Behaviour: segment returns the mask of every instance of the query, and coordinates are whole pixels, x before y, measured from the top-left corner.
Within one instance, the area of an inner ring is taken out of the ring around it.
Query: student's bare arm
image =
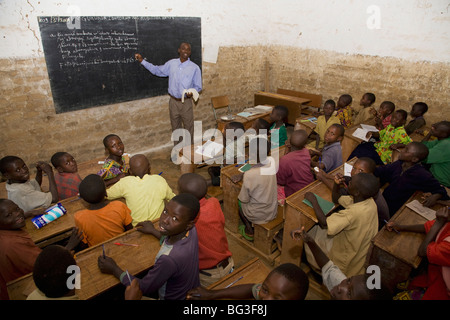
[[[311,202],[311,203],[316,214],[316,216],[318,220],[319,226],[323,229],[327,228],[327,226],[326,217],[317,200],[317,199],[312,192],[307,192],[305,195],[305,199],[306,199]]]
[[[313,254],[314,257],[320,269],[330,260],[314,240],[307,232],[306,233],[303,226],[298,230],[293,230],[291,233],[291,237],[295,240],[303,239],[303,240],[308,246]]]
[[[49,181],[49,190],[52,195],[52,203],[57,202],[59,199],[57,188],[52,167],[47,163],[41,161],[36,165],[38,165],[40,169],[46,173]]]

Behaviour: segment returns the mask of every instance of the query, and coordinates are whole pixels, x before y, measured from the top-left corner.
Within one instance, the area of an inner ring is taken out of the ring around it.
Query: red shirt
[[[78,187],[82,180],[78,173],[59,173],[59,172],[54,175],[57,187],[59,199],[61,200],[75,196],[79,193]]]
[[[199,246],[199,268],[200,270],[213,268],[220,262],[232,255],[228,248],[228,243],[224,227],[225,225],[225,219],[219,201],[215,198],[200,198],[200,209],[196,223]]]

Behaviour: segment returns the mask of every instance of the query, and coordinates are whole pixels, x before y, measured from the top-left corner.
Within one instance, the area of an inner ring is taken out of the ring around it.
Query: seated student
[[[412,109],[410,113],[411,118],[413,119],[406,125],[405,126],[405,130],[407,133],[409,135],[413,133],[417,130],[420,129],[426,125],[426,122],[423,116],[428,110],[428,106],[426,103],[422,102],[417,102],[413,104]]]
[[[393,115],[391,122],[386,128],[378,132],[368,132],[367,135],[368,138],[372,137],[379,140],[378,142],[368,142],[362,143],[355,148],[348,158],[348,161],[354,157],[368,157],[374,160],[377,165],[387,164],[392,162],[392,151],[400,148],[404,148],[409,143],[413,141],[406,133],[404,129],[404,125],[406,121],[407,115],[406,111],[402,110],[396,110]]]
[[[428,157],[423,162],[425,165],[430,166],[430,171],[437,180],[443,185],[448,188],[450,188],[450,121],[442,121],[432,125],[430,132],[426,135],[422,141],[422,143],[426,145],[429,151]],[[437,138],[437,140],[429,141],[432,136]]]
[[[181,176],[178,181],[178,193],[188,193],[193,195],[199,200],[200,206],[200,210],[195,225],[197,230],[199,251],[199,266],[200,272],[199,276],[201,285],[207,287],[233,271],[234,263],[231,253],[228,246],[228,242],[225,231],[225,218],[219,202],[216,198],[212,197],[206,199],[205,196],[207,192],[207,181],[201,175],[194,173],[186,173]]]
[[[335,115],[334,115],[336,104],[333,100],[329,99],[324,103],[323,110],[324,114],[317,117],[317,124],[314,130],[316,134],[316,140],[310,143],[309,146],[318,149],[322,149],[324,146],[324,140],[325,134],[327,130],[331,125],[336,124],[341,124],[340,119]]]
[[[269,129],[271,137],[271,147],[272,149],[284,146],[285,142],[287,139],[287,130],[284,122],[286,118],[287,119],[289,112],[287,107],[280,105],[276,105],[273,109],[270,115],[270,118],[273,122]]]
[[[270,137],[270,127],[271,125],[265,120],[261,118],[259,118],[254,121],[253,122],[251,128],[245,132],[245,136],[249,139],[253,139],[259,137],[261,137],[267,139]]]
[[[68,286],[69,277],[73,276],[73,272],[68,272],[70,266],[76,266],[76,262],[70,251],[59,245],[50,245],[43,249],[36,259],[33,269],[33,279],[37,288],[27,297],[27,300],[80,300],[75,291],[75,285],[71,290]]]
[[[23,230],[26,224],[24,211],[12,201],[7,199],[0,199],[0,300],[8,300],[9,298],[6,285],[7,283],[27,274],[33,271],[33,267],[37,256],[41,253],[41,249],[33,241],[27,231]],[[70,251],[77,247],[81,239],[81,235],[77,228],[73,228],[71,236],[65,248]]]
[[[321,271],[323,283],[328,289],[333,300],[391,300],[393,295],[381,278],[380,288],[369,289],[367,285],[369,274],[360,274],[348,277],[330,260],[309,234],[304,231],[304,226],[300,229],[291,231],[291,235],[294,240],[298,240],[302,239],[312,253]]]
[[[51,162],[53,166],[57,171],[57,172],[54,176],[58,191],[59,199],[61,200],[75,196],[79,194],[78,187],[82,180],[78,172],[77,163],[73,157],[73,156],[66,152],[56,152],[51,158]]]
[[[309,280],[306,274],[300,267],[290,263],[284,263],[273,269],[267,276],[262,284],[248,284],[236,285],[228,288],[211,290],[202,287],[198,287],[189,291],[187,295],[187,300],[212,300],[225,299],[242,300],[246,299],[265,300],[304,300],[307,294],[309,287]]]
[[[381,130],[387,127],[391,122],[392,115],[395,109],[395,105],[393,102],[389,101],[384,101],[380,104],[379,111],[373,110],[372,109],[372,113],[375,118],[376,125],[375,123],[375,125],[378,130]]]
[[[340,204],[344,209],[327,216],[324,214],[316,198],[313,193],[309,192],[305,193],[305,199],[310,201],[317,216],[318,224],[311,229],[308,233],[318,244],[321,248],[340,269],[344,274],[348,277],[364,273],[364,266],[365,260],[370,244],[371,239],[375,236],[378,231],[378,224],[377,207],[373,199],[379,190],[379,182],[373,174],[360,173],[352,177],[349,186],[349,195],[341,195],[339,190],[340,188],[340,181],[335,181],[332,193],[333,202]],[[320,272],[319,267],[313,256],[311,251],[306,246],[305,251],[308,263],[312,266],[313,270]]]
[[[310,150],[311,155],[315,156],[319,156],[319,161],[313,160],[311,162],[311,167],[317,167],[323,170],[327,173],[337,168],[343,164],[342,157],[342,153],[341,142],[344,136],[345,130],[343,126],[339,124],[333,124],[326,130],[324,141],[325,141],[325,145],[321,152],[318,153],[314,150]]]
[[[377,167],[374,172],[375,177],[379,177],[381,186],[388,182],[390,184],[383,190],[383,195],[389,207],[390,216],[393,216],[410,197],[417,191],[428,192],[433,194],[424,201],[423,205],[429,207],[433,206],[437,200],[446,200],[448,197],[445,189],[421,163],[428,155],[428,150],[426,146],[419,142],[410,142],[399,155],[399,160],[387,165]]]
[[[194,196],[190,194],[179,194],[172,198],[167,204],[161,216],[159,223],[159,230],[155,229],[152,222],[148,221],[142,222],[137,225],[137,230],[146,234],[151,234],[162,241],[162,245],[157,257],[154,265],[142,279],[138,279],[140,291],[146,296],[158,291],[160,300],[185,300],[188,291],[199,286],[199,269],[198,240],[195,222],[200,206],[198,199]],[[98,259],[98,265],[102,273],[112,274],[126,286],[130,286],[130,281],[127,276],[125,271],[121,269],[111,257],[100,255]],[[132,281],[136,278],[130,275]]]
[[[21,209],[25,211],[27,217],[38,213],[42,214],[44,209],[48,208],[51,204],[58,201],[58,192],[51,166],[47,163],[40,161],[36,164],[37,173],[35,179],[30,179],[30,176],[28,167],[21,158],[14,156],[5,156],[0,161],[0,170],[2,174],[7,180],[6,185],[6,189],[8,193],[8,198],[18,205]],[[43,170],[46,174],[49,181],[49,192],[42,192],[41,187]],[[31,213],[32,209],[35,212]]]
[[[122,140],[118,136],[114,134],[110,134],[103,139],[103,143],[107,152],[108,152],[108,156],[105,160],[101,170],[97,173],[104,180],[107,187],[112,185],[128,174],[128,166],[124,157],[124,146]]]
[[[364,173],[373,174],[376,167],[375,163],[372,159],[368,158],[361,158],[357,159],[352,168],[350,177],[346,176],[342,176],[339,172],[333,177],[321,170],[316,174],[318,180],[322,181],[331,191],[333,188],[335,176],[340,182],[340,191],[342,195],[348,195],[348,186],[349,182],[353,176],[357,174],[362,172]],[[378,230],[380,230],[385,223],[390,218],[389,209],[380,189],[377,194],[374,198],[378,211]]]
[[[291,135],[290,138],[286,141],[285,154],[279,161],[279,167],[276,174],[277,184],[284,187],[285,198],[306,186],[314,181],[314,177],[311,171],[310,162],[311,164],[311,157],[309,151],[305,146],[308,139],[308,136],[305,130],[294,130]]]
[[[408,298],[412,299],[416,294],[410,294],[414,291],[423,291],[420,295],[420,300],[450,300],[450,284],[449,280],[450,270],[450,217],[448,207],[444,207],[436,211],[436,218],[421,225],[400,225],[395,222],[388,222],[385,227],[390,231],[394,230],[421,233],[427,233],[423,241],[418,250],[418,255],[427,258],[428,262],[427,272],[414,277],[409,284]]]
[[[275,171],[269,173],[273,161],[267,156],[270,152],[270,142],[262,138],[257,138],[250,141],[250,163],[256,158],[257,164],[253,164],[251,169],[245,172],[243,176],[243,183],[238,197],[239,209],[239,214],[241,219],[245,224],[238,227],[242,236],[249,241],[253,241],[253,237],[254,231],[253,224],[264,224],[276,218],[278,209],[277,194],[277,184]],[[256,154],[252,154],[252,143],[255,143],[257,147]]]
[[[131,157],[130,162],[129,175],[121,179],[107,190],[107,200],[113,200],[121,198],[125,198],[126,204],[131,211],[132,223],[134,227],[140,222],[148,220],[153,220],[159,218],[164,208],[165,201],[170,200],[175,195],[165,179],[159,175],[152,175],[150,163],[145,155],[138,154]]]
[[[365,93],[362,97],[360,101],[360,106],[362,107],[354,118],[353,125],[356,125],[367,122],[369,120],[374,117],[374,110],[375,110],[372,106],[375,102],[376,98],[374,94],[372,93]]]
[[[83,243],[89,247],[105,241],[126,231],[132,229],[132,219],[130,213],[131,212],[127,205],[120,201],[114,201],[110,202],[106,201],[106,188],[104,182],[101,177],[95,174],[90,174],[81,181],[79,188],[80,197],[89,204],[89,208],[78,211],[74,214],[74,220],[75,224],[83,233]]]
[[[345,127],[343,128],[348,128],[352,126],[353,120],[353,111],[351,107],[352,101],[352,97],[348,94],[344,94],[339,97],[336,108],[336,115],[339,119],[341,124]]]

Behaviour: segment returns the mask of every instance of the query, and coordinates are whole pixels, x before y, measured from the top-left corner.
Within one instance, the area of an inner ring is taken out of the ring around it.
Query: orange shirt
[[[87,243],[89,247],[105,241],[122,233],[125,231],[125,226],[131,224],[132,220],[130,213],[131,213],[130,209],[121,201],[112,201],[103,208],[96,210],[91,210],[87,209],[76,212],[74,216],[75,224],[83,233],[83,242]]]

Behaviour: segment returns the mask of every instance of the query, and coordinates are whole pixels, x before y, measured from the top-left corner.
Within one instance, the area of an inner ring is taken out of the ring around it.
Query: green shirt
[[[275,122],[270,128],[271,136],[271,149],[274,149],[285,145],[285,141],[287,140],[287,130],[284,123],[279,127],[281,128],[275,128],[276,124]]]
[[[434,177],[442,184],[448,188],[450,188],[450,137],[440,140],[426,141],[422,142],[429,148],[429,154],[427,158],[424,162],[431,165],[430,170]]]

